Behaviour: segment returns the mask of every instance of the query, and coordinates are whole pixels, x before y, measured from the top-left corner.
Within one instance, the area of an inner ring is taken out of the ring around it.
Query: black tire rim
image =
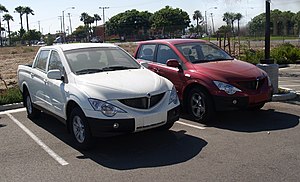
[[[206,112],[205,106],[205,102],[201,95],[198,93],[194,93],[191,98],[191,108],[192,114],[196,117],[200,119],[202,119]]]

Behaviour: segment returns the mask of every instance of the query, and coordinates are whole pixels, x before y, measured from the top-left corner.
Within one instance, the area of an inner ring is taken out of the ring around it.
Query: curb
[[[298,97],[300,98],[300,93],[288,88],[286,88],[280,87],[280,88],[285,90],[289,92],[285,94],[274,94],[272,97],[272,101],[276,102],[279,101],[285,101],[294,99]]]
[[[4,111],[8,110],[21,108],[24,107],[23,104],[23,102],[19,102],[21,103],[17,103],[2,105],[0,105],[0,111]]]

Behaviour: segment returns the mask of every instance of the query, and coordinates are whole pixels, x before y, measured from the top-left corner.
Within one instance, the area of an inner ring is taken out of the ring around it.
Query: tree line
[[[270,16],[271,30],[271,34],[274,36],[300,36],[300,12],[299,10],[296,14],[290,11],[281,11],[277,9],[271,11]],[[248,24],[247,28],[250,35],[255,36],[264,36],[266,18],[265,20],[265,13],[261,13],[253,18]]]
[[[133,37],[137,39],[162,38],[182,36],[187,30],[190,34],[194,33],[200,37],[204,34],[214,35],[214,33],[221,34],[229,33],[232,35],[240,35],[240,21],[244,16],[240,13],[225,12],[221,19],[227,24],[222,26],[216,31],[208,31],[206,19],[199,10],[195,10],[191,18],[196,21],[196,25],[192,25],[188,13],[179,8],[173,8],[169,6],[165,6],[165,7],[153,13],[146,11],[139,11],[135,9],[124,11],[110,18],[105,24],[105,31],[107,35],[117,35],[120,37]],[[29,25],[29,15],[34,15],[34,11],[29,6],[19,6],[14,9],[19,14],[20,20],[20,30],[15,32],[10,32],[10,22],[14,20],[5,7],[0,4],[0,11],[5,13],[0,20],[0,30],[9,32],[8,33],[9,42],[20,41],[40,40],[41,36],[41,32],[34,30],[30,30]],[[300,35],[300,10],[297,14],[289,11],[281,11],[277,9],[271,11],[271,31],[273,36],[290,35]],[[85,12],[82,12],[79,20],[83,22],[72,34],[71,37],[88,40],[95,35],[95,31],[97,26],[97,22],[101,20],[101,17],[97,14],[93,14],[92,16]],[[252,19],[243,30],[243,35],[260,36],[264,36],[265,26],[265,13],[261,13]],[[1,20],[6,21],[8,30],[5,30],[1,25]],[[26,30],[24,29],[23,22],[23,15],[26,16]],[[0,38],[1,46],[3,45],[1,36]],[[60,32],[57,36],[62,34],[64,32]]]
[[[36,31],[37,30],[30,30],[29,27],[29,15],[34,15],[34,12],[30,7],[26,6],[19,6],[15,8],[15,12],[19,13],[20,19],[20,30],[17,32],[13,32],[13,34],[10,30],[10,21],[14,21],[13,17],[9,14],[9,12],[6,8],[6,7],[0,4],[0,12],[4,12],[5,13],[2,18],[3,18],[3,21],[6,21],[8,30],[7,29],[9,39],[9,43],[10,45],[12,41],[12,37],[14,37],[14,39],[23,41],[28,40],[26,41],[35,40],[39,40],[41,36],[41,33]],[[26,17],[26,22],[27,32],[23,27],[23,15],[27,16]],[[1,16],[0,18],[0,33],[6,30],[2,27],[1,26]],[[1,48],[3,45],[3,43],[2,36],[0,36]]]

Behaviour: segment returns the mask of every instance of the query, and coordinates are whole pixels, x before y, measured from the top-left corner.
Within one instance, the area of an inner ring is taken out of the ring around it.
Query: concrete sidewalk
[[[272,100],[275,101],[285,101],[290,102],[294,104],[300,105],[300,64],[292,64],[288,65],[280,66],[279,71],[278,80],[278,84],[279,88],[281,88],[285,90],[287,90],[290,92],[287,94],[274,94]]]
[[[292,65],[288,65],[285,67],[279,68],[279,87],[282,88],[295,91],[299,96],[300,92],[300,64],[290,64]]]

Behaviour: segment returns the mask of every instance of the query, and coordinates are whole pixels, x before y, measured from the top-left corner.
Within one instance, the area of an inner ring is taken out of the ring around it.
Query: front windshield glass
[[[195,42],[193,43],[177,44],[176,46],[177,48],[188,61],[195,64],[198,63],[227,60],[233,60],[233,58],[227,53],[226,52],[215,45],[210,43],[200,42]]]
[[[81,74],[89,74],[98,72],[109,71],[121,70],[128,69],[137,69],[141,67],[136,61],[120,48],[115,48],[99,47],[97,48],[90,48],[78,49],[65,52],[66,57],[72,71],[74,73],[78,75]]]

